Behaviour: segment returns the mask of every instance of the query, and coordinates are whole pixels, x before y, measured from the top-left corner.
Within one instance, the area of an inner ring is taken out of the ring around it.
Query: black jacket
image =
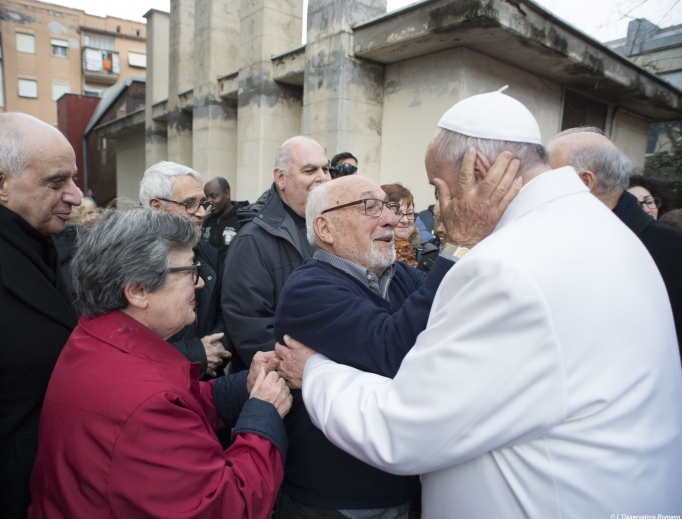
[[[77,322],[70,295],[60,271],[56,249],[51,238],[41,235],[17,214],[0,205],[0,482],[0,518],[24,518],[29,502],[28,484],[37,450],[38,427],[42,403],[53,368],[61,351]]]
[[[231,209],[224,216],[220,217],[211,213],[204,221],[202,229],[202,240],[213,246],[218,252],[220,263],[223,263],[229,247],[238,229],[238,210],[249,205],[249,201],[234,201]]]
[[[643,211],[632,194],[624,192],[613,211],[640,239],[651,255],[658,268],[667,290],[670,301],[675,324],[680,352],[682,357],[682,231],[654,219]]]
[[[248,368],[255,353],[259,351],[270,351],[274,349],[274,318],[281,291],[290,274],[302,264],[303,260],[312,257],[311,248],[286,210],[273,184],[255,203],[239,210],[239,232],[232,242],[224,264],[221,306],[229,338],[237,354],[233,359],[236,370]]]
[[[204,282],[204,287],[196,292],[196,318],[194,322],[167,340],[167,341],[191,362],[201,362],[200,377],[205,377],[207,366],[206,352],[200,339],[208,335],[226,332],[220,308],[220,289],[221,285],[218,253],[215,248],[204,241],[200,241],[194,249],[195,259],[201,261],[200,275]],[[229,350],[229,343],[226,335],[221,342]]]

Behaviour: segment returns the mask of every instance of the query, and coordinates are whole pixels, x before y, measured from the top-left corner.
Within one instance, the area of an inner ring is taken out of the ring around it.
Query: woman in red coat
[[[160,211],[138,210],[103,214],[92,231],[82,238],[72,264],[74,287],[82,316],[60,356],[50,380],[42,411],[38,453],[31,481],[32,502],[28,518],[268,518],[283,477],[283,462],[287,440],[282,419],[291,406],[291,398],[283,380],[272,370],[278,365],[272,354],[258,354],[249,371],[205,383],[198,380],[199,364],[192,365],[165,340],[195,319],[195,290],[203,285],[191,252],[200,237],[189,219]],[[232,446],[224,452],[213,430],[225,426],[234,427]]]

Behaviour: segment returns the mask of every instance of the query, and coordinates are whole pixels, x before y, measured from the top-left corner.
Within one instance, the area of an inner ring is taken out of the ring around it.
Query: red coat
[[[47,390],[41,416],[38,454],[31,480],[32,503],[28,513],[29,519],[82,518],[268,518],[283,477],[283,460],[280,451],[268,440],[255,434],[238,434],[230,448],[224,452],[212,428],[224,425],[217,414],[212,395],[213,382],[198,382],[198,364],[190,365],[180,353],[142,324],[119,311],[91,319],[81,318],[58,359]]]

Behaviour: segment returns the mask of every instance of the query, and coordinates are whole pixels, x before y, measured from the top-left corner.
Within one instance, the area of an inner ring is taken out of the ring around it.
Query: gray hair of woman
[[[200,237],[199,232],[188,218],[161,211],[149,211],[142,208],[128,211],[108,211],[100,216],[91,230],[83,233],[78,241],[77,251],[71,263],[71,269],[77,308],[80,314],[90,318],[127,307],[128,302],[124,294],[124,288],[129,282],[133,286],[140,286],[154,292],[163,286],[169,272],[170,252],[195,247]]]

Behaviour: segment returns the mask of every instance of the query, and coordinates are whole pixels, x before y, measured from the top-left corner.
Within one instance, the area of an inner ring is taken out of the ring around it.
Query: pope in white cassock
[[[375,467],[396,474],[423,474],[423,518],[554,518],[607,519],[615,515],[682,515],[682,376],[674,326],[666,290],[654,262],[638,238],[588,190],[571,168],[550,169],[536,120],[522,104],[501,92],[471,97],[459,103],[445,114],[425,156],[429,180],[444,179],[454,197],[462,158],[469,145],[478,148],[477,168],[485,170],[501,150],[508,149],[522,161],[519,173],[525,185],[506,210],[492,234],[464,256],[445,277],[437,293],[426,328],[392,380],[335,363],[289,340],[290,351],[278,345],[283,369],[309,357],[303,372],[303,398],[313,423],[337,446]]]

